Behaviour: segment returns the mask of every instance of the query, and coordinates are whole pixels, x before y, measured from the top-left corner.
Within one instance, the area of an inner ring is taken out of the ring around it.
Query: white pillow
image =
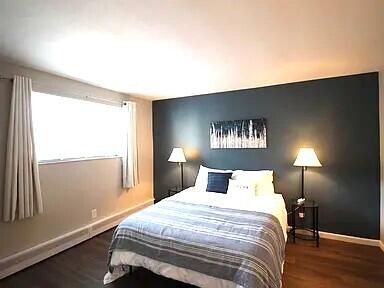
[[[243,183],[247,183],[254,192],[256,196],[261,195],[265,195],[274,194],[273,175],[273,171],[269,170],[249,171],[237,170],[233,172],[232,179],[241,181]]]
[[[206,190],[208,182],[208,172],[225,173],[234,172],[231,170],[224,170],[209,168],[200,165],[199,171],[197,177],[196,176],[195,187],[197,187]]]
[[[240,198],[243,197],[253,197],[255,196],[255,192],[247,182],[243,182],[239,180],[237,180],[229,179],[229,183],[227,193],[227,195],[234,197]]]

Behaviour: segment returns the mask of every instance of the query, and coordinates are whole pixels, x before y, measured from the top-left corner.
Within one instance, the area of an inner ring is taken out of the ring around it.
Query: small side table
[[[296,241],[296,237],[303,240],[316,241],[316,246],[319,247],[319,230],[318,226],[319,216],[319,205],[315,201],[306,199],[304,204],[297,204],[297,199],[293,199],[290,203],[291,203],[291,211],[292,227],[289,233],[292,235],[294,244]],[[305,226],[303,218],[300,218],[301,213],[304,213],[304,218],[311,217],[311,227]],[[298,230],[307,231],[311,233],[305,234],[297,233]]]
[[[182,191],[183,189],[180,187],[171,187],[173,188],[169,188],[168,191],[168,197],[169,197],[178,193]]]

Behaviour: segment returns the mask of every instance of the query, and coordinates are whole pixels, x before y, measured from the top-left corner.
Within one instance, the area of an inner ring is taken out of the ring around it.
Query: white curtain
[[[13,221],[16,219],[22,219],[34,216],[43,212],[43,207],[38,168],[34,144],[31,104],[32,82],[30,78],[15,76],[13,82],[13,87],[10,111],[7,147],[5,177],[3,217],[3,221]]]
[[[126,140],[125,150],[123,154],[123,170],[123,188],[131,188],[135,186],[139,183],[138,174],[137,146],[136,131],[136,103],[132,102],[123,102],[123,106],[125,117],[125,142]]]

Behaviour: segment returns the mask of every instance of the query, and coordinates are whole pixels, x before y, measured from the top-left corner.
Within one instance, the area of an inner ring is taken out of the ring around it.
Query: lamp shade
[[[173,148],[172,152],[168,160],[170,162],[177,162],[181,163],[182,162],[186,162],[186,159],[182,148]]]
[[[300,148],[299,152],[295,161],[293,165],[295,166],[310,167],[321,167],[322,165],[318,159],[316,154],[313,148]]]

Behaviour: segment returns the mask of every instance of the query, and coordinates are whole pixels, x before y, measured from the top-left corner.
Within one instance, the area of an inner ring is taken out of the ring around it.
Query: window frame
[[[62,163],[81,162],[85,161],[104,160],[121,158],[122,160],[123,156],[96,156],[94,157],[89,157],[69,158],[58,159],[46,160],[38,160],[38,165],[45,165]]]
[[[37,159],[37,165],[46,165],[64,163],[78,162],[89,161],[101,160],[116,159],[120,158],[121,161],[124,156],[120,155],[108,155],[104,156],[88,156],[84,157],[62,158],[43,160]],[[76,96],[68,96],[55,94],[48,92],[33,91],[31,96],[32,98],[34,93],[37,93],[49,95],[57,97],[69,98],[81,101],[86,101],[104,105],[107,105],[119,107],[123,105],[123,100],[119,102],[111,100],[87,96],[82,97]],[[35,147],[36,150],[36,141],[34,141]],[[33,114],[33,108],[32,110],[32,116]],[[33,136],[36,137],[36,135]]]

